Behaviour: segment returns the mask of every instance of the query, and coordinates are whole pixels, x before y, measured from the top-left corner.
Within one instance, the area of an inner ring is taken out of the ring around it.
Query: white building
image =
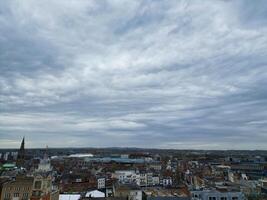
[[[136,172],[133,170],[117,170],[113,175],[114,178],[118,179],[120,183],[133,183],[137,176]]]
[[[153,182],[152,183],[153,186],[159,185],[160,184],[160,180],[159,176],[153,176],[152,179]]]
[[[51,161],[47,158],[48,159],[44,159],[40,160],[40,162],[38,166],[38,171],[47,172],[52,170],[50,162]]]
[[[141,173],[140,176],[140,184],[138,185],[143,186],[147,186],[147,174],[145,173]]]
[[[85,197],[96,198],[101,198],[105,197],[105,193],[102,192],[97,190],[92,190],[94,191],[88,191],[85,196]]]
[[[9,156],[9,152],[6,152],[4,155],[4,160],[7,161]]]
[[[97,188],[99,189],[101,189],[105,188],[105,178],[98,178],[97,181],[97,186],[98,184]]]
[[[144,172],[140,173],[139,171],[131,170],[116,170],[112,177],[118,179],[120,183],[127,184],[136,184],[139,186],[148,186],[159,185],[160,183],[159,177],[155,176],[153,176],[153,173],[149,172]]]
[[[165,187],[173,185],[172,184],[172,178],[170,177],[166,177],[162,179],[162,185]]]
[[[149,172],[151,173],[147,173],[146,176],[147,180],[145,181],[147,182],[147,186],[152,186],[153,184],[153,173]]]
[[[41,159],[39,164],[38,167],[37,171],[46,172],[48,172],[52,170],[52,169],[51,165],[50,160],[47,153],[48,149],[48,147],[46,147],[46,151],[44,155],[43,159]]]
[[[153,170],[159,171],[163,168],[162,167],[161,163],[151,163],[149,166],[150,169],[155,169]]]
[[[59,196],[59,200],[79,200],[81,196],[80,194],[60,194]]]

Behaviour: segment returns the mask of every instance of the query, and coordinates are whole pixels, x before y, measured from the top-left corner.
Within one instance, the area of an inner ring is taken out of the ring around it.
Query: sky
[[[267,149],[267,5],[265,0],[130,0],[22,0],[0,1],[0,148],[18,148],[24,135],[26,148],[48,147],[133,147],[189,149]]]

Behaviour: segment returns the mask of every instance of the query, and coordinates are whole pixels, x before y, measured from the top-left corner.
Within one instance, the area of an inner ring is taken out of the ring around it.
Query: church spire
[[[44,156],[44,160],[47,160],[48,158],[48,145],[46,145],[46,148]]]
[[[23,167],[25,162],[25,137],[23,137],[20,147],[18,154],[17,161],[16,163],[18,167]]]
[[[25,151],[25,137],[23,137],[20,148],[20,151]]]

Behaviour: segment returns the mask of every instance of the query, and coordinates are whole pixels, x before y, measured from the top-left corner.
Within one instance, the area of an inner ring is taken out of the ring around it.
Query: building
[[[153,176],[152,179],[152,185],[155,186],[160,184],[160,177],[158,176]]]
[[[79,200],[81,197],[81,195],[79,194],[60,194],[59,196],[59,200]]]
[[[114,197],[126,198],[128,200],[142,200],[142,191],[140,187],[136,185],[126,184],[122,185],[116,185],[114,189]]]
[[[12,180],[10,180],[2,184],[1,200],[30,200],[32,194],[32,190],[34,179],[33,177],[17,177],[16,179]]]
[[[148,197],[147,200],[192,200],[188,197],[180,197],[172,196],[170,197],[166,196],[168,197],[164,197],[158,196],[160,197]]]
[[[19,151],[17,156],[17,160],[16,165],[21,168],[22,167],[24,167],[25,163],[25,138],[23,137]]]
[[[38,167],[37,171],[42,172],[48,172],[52,170],[52,169],[51,165],[50,160],[47,153],[48,149],[49,148],[47,148],[45,153],[43,159],[41,159],[39,164]]]
[[[1,198],[0,200],[58,200],[59,196],[58,190],[56,190],[52,189],[52,182],[51,177],[35,176],[36,177],[30,176],[17,176],[15,179],[11,180],[7,180],[2,184],[1,189]]]
[[[16,165],[12,163],[6,163],[2,166],[3,170],[6,170],[7,171],[16,169]]]
[[[106,187],[105,184],[105,178],[101,178],[103,177],[97,179],[97,187],[98,189],[102,189]]]
[[[193,191],[191,192],[192,200],[245,200],[245,197],[243,193],[241,192],[222,192],[215,190],[205,190],[201,191]]]
[[[165,187],[172,186],[172,178],[170,177],[164,177],[162,180],[162,185]]]
[[[136,182],[140,182],[140,181],[136,179],[140,179],[139,178],[136,173],[135,170],[117,170],[113,175],[114,178],[118,179],[120,183],[124,183],[128,184]]]
[[[149,168],[152,169],[157,170],[155,171],[159,171],[162,170],[162,166],[160,162],[153,162],[149,164]]]
[[[45,200],[50,200],[52,189],[52,180],[50,176],[46,177],[44,177],[40,175],[39,175],[35,177],[34,180],[32,191],[32,193],[31,200],[40,200],[38,199]]]
[[[105,197],[105,193],[97,190],[92,190],[94,191],[88,191],[85,195],[85,197],[92,198],[104,198]]]
[[[148,186],[159,185],[160,183],[160,178],[157,176],[153,176],[155,175],[151,172],[144,171],[126,170],[116,170],[112,177],[118,179],[119,183],[126,184],[136,184],[139,186],[144,187]]]

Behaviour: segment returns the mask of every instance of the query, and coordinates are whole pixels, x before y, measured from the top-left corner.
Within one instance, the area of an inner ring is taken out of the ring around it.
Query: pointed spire
[[[25,137],[23,137],[20,148],[20,150],[24,150],[25,148]]]
[[[44,159],[47,160],[48,158],[48,145],[46,145],[46,150],[44,155]]]
[[[20,147],[18,154],[17,161],[17,166],[22,167],[23,167],[25,160],[25,137],[23,137]]]

